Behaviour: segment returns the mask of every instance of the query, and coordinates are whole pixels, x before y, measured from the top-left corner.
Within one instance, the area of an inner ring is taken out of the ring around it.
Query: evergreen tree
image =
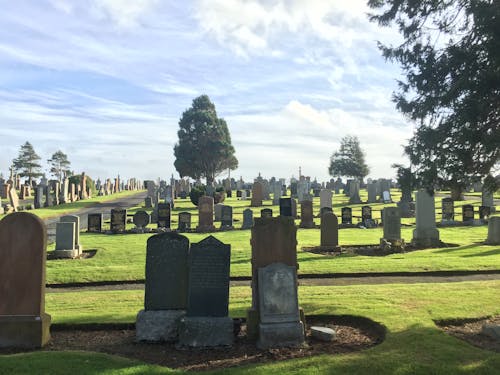
[[[194,179],[206,178],[207,184],[213,182],[216,176],[226,169],[237,169],[238,162],[234,154],[235,150],[231,143],[231,140],[227,124],[224,119],[218,118],[214,105],[206,94],[194,99],[191,107],[183,113],[179,123],[178,142],[174,147],[174,154],[176,159],[174,165],[181,177],[189,176]]]
[[[53,154],[51,158],[46,161],[51,165],[50,172],[60,183],[64,177],[69,175],[70,171],[69,168],[71,163],[69,161],[66,154],[59,150]]]
[[[33,178],[39,177],[43,175],[41,172],[41,166],[38,162],[42,159],[36,154],[32,145],[28,142],[20,147],[20,150],[17,158],[13,159],[13,167],[16,172],[22,177],[28,177],[30,186],[32,183]]]
[[[342,137],[339,151],[334,152],[330,158],[329,173],[333,176],[340,176],[353,177],[358,178],[362,182],[364,177],[368,175],[369,171],[369,167],[366,165],[364,152],[362,151],[357,136],[349,136]]]

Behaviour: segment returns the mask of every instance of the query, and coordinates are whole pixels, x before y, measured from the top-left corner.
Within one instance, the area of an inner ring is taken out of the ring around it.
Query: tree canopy
[[[22,177],[28,177],[30,185],[33,179],[34,178],[42,176],[41,169],[41,165],[38,163],[41,159],[36,153],[32,145],[28,141],[20,147],[19,153],[17,158],[13,159],[13,167],[16,172]]]
[[[176,159],[174,165],[180,176],[183,177],[187,176],[195,179],[206,178],[208,184],[213,182],[216,176],[226,169],[236,169],[238,165],[238,161],[234,155],[235,150],[231,143],[231,139],[226,121],[217,117],[215,106],[206,94],[194,99],[190,108],[185,111],[179,121],[178,142],[174,147],[174,154]]]
[[[437,184],[460,190],[473,180],[487,176],[499,161],[500,153],[500,39],[500,7],[497,0],[368,0],[369,6],[379,13],[371,14],[371,19],[383,26],[396,25],[404,38],[403,42],[396,46],[379,45],[384,57],[401,65],[405,78],[398,83],[399,89],[393,96],[397,109],[417,123],[418,127],[405,149],[418,179],[426,188]]]
[[[51,158],[47,160],[50,166],[50,173],[55,177],[61,182],[63,178],[69,175],[70,171],[69,168],[71,163],[69,161],[67,155],[60,150],[59,150],[53,154]]]
[[[359,178],[361,181],[369,174],[369,167],[366,165],[364,152],[362,151],[357,137],[348,135],[342,138],[339,151],[334,152],[330,158],[329,173],[333,176],[342,176]]]

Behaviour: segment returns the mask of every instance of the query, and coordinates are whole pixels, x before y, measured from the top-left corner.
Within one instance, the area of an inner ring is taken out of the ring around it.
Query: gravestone
[[[221,203],[218,203],[214,205],[214,222],[221,222],[222,214],[222,207],[225,206]]]
[[[349,196],[350,196],[349,200],[349,204],[357,204],[362,203],[361,199],[359,195],[360,183],[356,180],[352,180],[349,187]]]
[[[322,217],[325,213],[329,212],[333,212],[332,208],[328,207],[322,207],[320,210],[320,217]]]
[[[465,223],[472,222],[474,219],[474,206],[470,205],[463,205],[462,208],[462,221]]]
[[[439,232],[436,227],[435,216],[435,209],[434,196],[431,196],[426,190],[421,190],[416,193],[416,227],[413,233],[412,243],[419,247],[434,247],[440,245]]]
[[[279,205],[281,196],[282,194],[282,186],[277,182],[276,182],[272,185],[273,195],[273,205]]]
[[[251,205],[253,207],[258,207],[262,206],[263,194],[263,186],[261,182],[257,181],[253,184],[252,190]]]
[[[46,251],[46,228],[42,220],[32,214],[24,212],[10,214],[0,221],[0,347],[5,348],[13,347],[18,348],[36,348],[44,346],[50,340],[50,328],[51,316],[45,313],[45,273]]]
[[[376,184],[372,183],[368,183],[370,184],[367,184],[367,188],[368,198],[367,203],[376,203],[377,201],[377,189]]]
[[[79,254],[77,255],[80,255],[83,250],[83,248],[80,243],[80,217],[76,215],[65,215],[60,217],[59,221],[62,222],[71,222],[75,223],[75,231],[74,240],[75,238],[74,248],[78,250]]]
[[[8,192],[10,203],[14,210],[14,212],[17,212],[19,207],[19,200],[16,189],[13,187],[11,187],[8,191]]]
[[[372,214],[372,208],[369,206],[363,206],[361,209],[361,214],[363,223],[365,223],[369,220],[371,220],[373,219]]]
[[[247,191],[243,190],[245,191],[242,191],[241,198],[241,200],[246,200],[248,195]]]
[[[87,231],[90,232],[95,232],[100,233],[102,230],[103,215],[100,213],[93,213],[89,214],[88,213],[88,218]]]
[[[493,213],[495,212],[494,198],[493,193],[487,190],[488,189],[483,189],[482,194],[482,206],[491,207],[490,212]]]
[[[442,222],[446,222],[453,221],[454,219],[454,203],[453,199],[449,198],[444,198],[441,200],[442,210]]]
[[[295,220],[297,217],[297,200],[295,198],[291,198],[291,208],[292,216]]]
[[[280,204],[279,202],[280,210],[280,216],[292,217],[292,198],[280,198]]]
[[[352,209],[349,207],[343,207],[341,210],[341,223],[344,224],[352,224]]]
[[[259,289],[259,313],[260,317],[259,332],[259,337],[257,345],[260,349],[266,349],[280,347],[295,347],[304,345],[304,326],[300,319],[300,315],[298,303],[296,268],[282,263],[273,263],[269,265],[258,269],[258,282],[261,287]]]
[[[181,232],[185,232],[191,229],[191,213],[189,212],[180,212],[178,216],[178,230]]]
[[[35,209],[43,207],[43,203],[44,187],[40,185],[38,185],[35,187],[34,194],[34,207]]]
[[[116,208],[111,210],[110,225],[110,231],[113,233],[121,233],[125,231],[126,227],[127,209]]]
[[[233,211],[232,207],[227,205],[223,205],[221,209],[221,229],[233,229]]]
[[[241,198],[242,196],[242,191],[241,190],[237,190],[236,195],[237,198]]]
[[[401,218],[400,211],[398,207],[387,207],[382,210],[383,233],[383,237],[380,241],[380,246],[382,250],[404,251],[405,247],[404,241],[401,237]]]
[[[179,346],[200,347],[229,346],[233,341],[233,321],[228,315],[230,270],[230,246],[219,241],[214,236],[210,236],[198,243],[193,243],[189,252],[188,261],[189,266],[187,310],[186,316],[181,320],[179,331]]]
[[[489,218],[488,227],[488,233],[487,237],[486,244],[491,245],[500,245],[500,217],[496,216]]]
[[[320,246],[323,247],[331,248],[335,250],[339,249],[338,244],[338,219],[336,215],[332,212],[326,211],[321,217],[321,229]]]
[[[151,236],[147,241],[144,310],[139,311],[136,322],[136,340],[141,341],[150,341],[154,342],[165,341],[175,341],[178,336],[178,328],[180,320],[186,313],[187,303],[189,239],[172,231]]]
[[[253,211],[250,209],[248,208],[243,211],[243,221],[241,229],[248,229],[252,227],[253,225]]]
[[[313,219],[313,212],[312,201],[304,200],[301,204],[301,218],[300,227],[303,228],[314,228],[315,225]]]
[[[291,196],[292,198],[296,198],[297,196],[297,190],[298,190],[297,186],[297,182],[291,182],[290,187],[291,192]]]
[[[272,263],[280,262],[298,269],[296,249],[297,243],[296,235],[297,228],[292,217],[280,216],[270,218],[255,218],[250,240],[252,251],[251,265],[252,267],[252,306],[247,312],[247,337],[252,338],[256,338],[258,334],[259,314],[259,300],[258,293],[259,289],[258,276],[258,268],[264,267]]]
[[[198,232],[205,232],[214,231],[215,228],[213,224],[214,220],[213,218],[214,214],[214,201],[213,197],[203,196],[199,198],[198,206],[199,214],[199,223],[197,229]]]
[[[75,240],[75,222],[57,222],[56,225],[56,244],[55,249],[53,252],[53,256],[57,258],[75,258],[79,256],[78,250],[74,248]]]
[[[137,231],[142,233],[146,227],[150,224],[151,220],[149,213],[143,210],[139,210],[134,214],[133,218],[133,222],[136,227]]]
[[[261,218],[268,218],[273,217],[273,214],[272,209],[267,208],[260,210],[261,216]]]
[[[153,208],[153,202],[152,197],[148,196],[145,199],[145,208]]]
[[[329,189],[322,189],[320,193],[319,192],[320,200],[320,209],[325,207],[332,208],[332,200],[333,194],[331,190]]]
[[[171,207],[170,203],[158,203],[157,206],[157,222],[158,228],[170,228],[171,226]]]

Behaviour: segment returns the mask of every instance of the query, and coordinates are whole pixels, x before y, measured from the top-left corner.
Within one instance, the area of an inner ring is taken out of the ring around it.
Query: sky
[[[406,163],[402,147],[413,134],[414,125],[397,111],[391,98],[400,78],[400,67],[384,60],[377,46],[377,41],[394,44],[400,42],[400,35],[393,29],[368,22],[366,1],[284,0],[196,0],[182,2],[166,0],[50,0],[16,1],[0,0],[0,170],[5,176],[21,145],[29,141],[42,159],[43,169],[49,177],[47,161],[58,149],[67,154],[73,170],[97,178],[113,177],[149,179],[179,177],[173,165],[179,118],[197,96],[207,94],[215,105],[218,115],[227,121],[240,166],[230,176],[251,180],[260,173],[265,177],[297,177],[300,166],[304,175],[323,181],[328,180],[329,159],[345,135],[358,135],[372,178],[394,177],[393,163]]]

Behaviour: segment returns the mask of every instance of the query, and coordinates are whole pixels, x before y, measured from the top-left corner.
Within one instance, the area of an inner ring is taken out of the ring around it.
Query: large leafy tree
[[[176,159],[174,165],[181,177],[189,176],[194,179],[202,178],[206,178],[207,183],[213,182],[216,176],[226,169],[237,169],[238,162],[234,154],[235,150],[231,143],[231,140],[227,124],[225,120],[217,117],[215,106],[206,94],[194,99],[191,107],[184,112],[179,122],[178,142],[174,147],[174,154]]]
[[[69,168],[71,164],[68,159],[67,155],[60,150],[57,150],[47,162],[49,163],[50,167],[50,172],[53,176],[57,178],[60,183],[64,177],[69,175],[70,171]]]
[[[28,177],[30,186],[31,185],[33,178],[39,177],[43,175],[41,172],[41,165],[38,163],[41,159],[36,153],[32,145],[28,142],[27,142],[21,146],[19,152],[18,157],[14,159],[12,164],[15,171],[22,177]]]
[[[354,177],[362,181],[364,177],[368,175],[369,171],[369,167],[366,165],[364,152],[362,151],[357,137],[348,135],[341,139],[339,151],[334,152],[330,158],[329,173],[333,176],[339,176]]]
[[[395,24],[404,38],[400,45],[393,46],[379,45],[385,58],[399,63],[405,76],[393,98],[399,111],[418,123],[418,128],[405,149],[417,178],[426,187],[432,187],[437,184],[451,188],[454,196],[458,198],[466,185],[474,179],[485,177],[495,169],[500,156],[500,7],[497,0],[369,0],[368,5],[377,12],[370,18],[383,26]]]

